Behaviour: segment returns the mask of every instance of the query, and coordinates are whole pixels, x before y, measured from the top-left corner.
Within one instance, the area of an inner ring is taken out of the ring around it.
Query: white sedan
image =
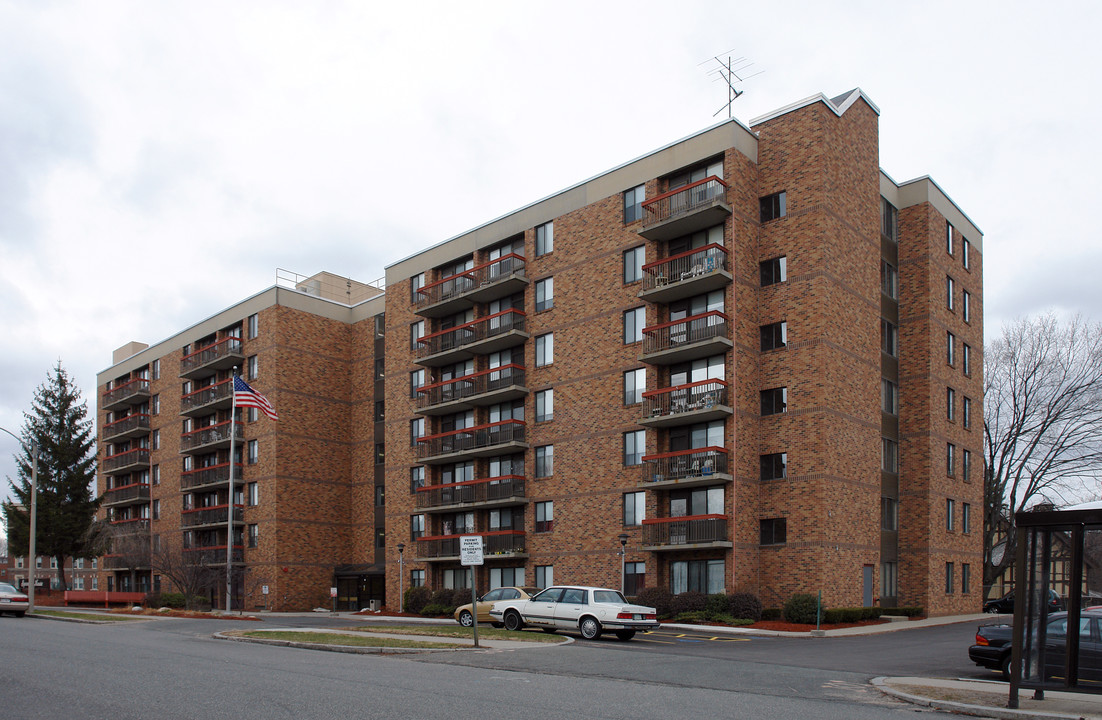
[[[496,602],[490,611],[491,618],[503,623],[508,630],[518,630],[527,626],[539,627],[546,632],[561,630],[578,630],[584,639],[597,639],[605,630],[612,631],[621,640],[630,640],[638,630],[647,630],[659,627],[654,608],[629,604],[619,590],[584,586],[556,586],[545,589],[531,598]]]
[[[28,596],[18,590],[13,586],[9,584],[0,582],[0,613],[12,613],[19,617],[23,617],[29,607],[29,601]]]

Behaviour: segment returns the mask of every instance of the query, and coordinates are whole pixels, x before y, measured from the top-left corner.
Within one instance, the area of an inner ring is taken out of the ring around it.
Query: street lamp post
[[[404,543],[397,543],[397,549],[399,553],[399,612],[402,612],[404,603],[404,590],[403,585],[404,579],[403,556],[403,552],[405,547]]]
[[[629,538],[629,535],[625,533],[621,533],[618,537],[621,547],[620,551],[621,561],[621,593],[623,594],[626,589],[626,576],[625,572],[626,550],[626,544]]]
[[[36,540],[37,488],[37,472],[39,453],[37,441],[32,439],[31,449],[32,465],[30,511],[29,534],[28,592],[28,612],[34,613],[35,601]],[[0,427],[0,429],[14,438],[26,449],[21,439],[9,430]]]

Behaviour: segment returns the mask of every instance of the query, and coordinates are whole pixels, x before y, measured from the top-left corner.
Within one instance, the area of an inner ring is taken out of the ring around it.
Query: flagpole
[[[234,380],[237,376],[238,369],[236,365],[232,368],[232,375],[230,380],[232,397],[230,425],[229,480],[226,565],[226,604],[225,608],[227,613],[232,612],[232,585],[231,581],[232,571],[233,510],[235,459],[236,413],[236,390]]]

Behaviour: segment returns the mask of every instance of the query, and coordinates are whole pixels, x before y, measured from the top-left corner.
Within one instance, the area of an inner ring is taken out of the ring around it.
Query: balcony
[[[728,382],[721,380],[709,379],[676,386],[643,392],[642,416],[637,423],[647,427],[665,427],[720,419],[733,413],[728,398]]]
[[[524,476],[516,475],[508,475],[494,478],[480,479],[451,484],[433,485],[419,488],[416,497],[416,506],[418,510],[443,511],[476,506],[487,508],[521,504],[525,502]]]
[[[133,414],[103,426],[101,432],[102,440],[111,442],[145,436],[150,432],[150,416],[146,414]]]
[[[642,289],[637,296],[649,302],[666,303],[703,294],[724,287],[733,281],[729,267],[727,250],[721,245],[713,243],[696,249],[643,265]]]
[[[642,545],[644,550],[655,551],[685,550],[709,548],[729,548],[734,546],[727,536],[727,518],[722,514],[645,519],[642,522]]]
[[[184,547],[184,559],[193,565],[224,566],[226,562],[227,549],[225,545],[214,545],[210,546],[202,546]],[[232,551],[231,563],[243,563],[243,546],[235,545]]]
[[[508,420],[464,429],[451,431],[421,438],[418,441],[417,453],[419,461],[426,464],[441,464],[458,461],[460,458],[485,457],[522,451],[529,447],[526,441],[526,423],[518,420]]]
[[[720,447],[705,447],[643,456],[644,467],[642,487],[651,488],[707,486],[733,481],[729,464],[728,451]]]
[[[485,303],[511,295],[524,289],[528,283],[525,273],[525,258],[516,254],[511,254],[440,280],[417,290],[420,296],[414,303],[414,312],[421,316],[435,318],[456,314],[472,307],[477,303]]]
[[[181,414],[187,416],[196,416],[210,414],[219,409],[232,407],[233,397],[233,389],[232,378],[200,388],[181,397]]]
[[[228,462],[186,471],[181,474],[180,487],[182,491],[193,491],[228,484],[230,467]],[[235,463],[235,483],[241,481],[242,475],[242,463]]]
[[[457,378],[451,379],[425,386],[418,390],[418,413],[425,415],[446,414],[479,406],[489,405],[521,398],[527,395],[528,390],[525,386],[525,368],[517,364],[510,364]]]
[[[485,560],[525,558],[525,531],[506,530],[477,533],[465,533],[483,536],[483,552]],[[458,561],[460,557],[460,534],[417,538],[417,561]]]
[[[100,471],[109,475],[125,473],[141,469],[148,469],[150,462],[150,451],[146,448],[137,448],[105,457]]]
[[[135,517],[137,518],[130,518],[111,520],[110,524],[117,535],[128,535],[150,530],[150,520],[147,518]]]
[[[710,311],[705,313],[643,328],[643,350],[639,361],[657,365],[666,365],[704,358],[725,352],[732,348],[730,320],[726,314],[718,311]]]
[[[667,240],[683,236],[722,223],[732,212],[726,201],[727,184],[719,177],[711,176],[699,181],[669,191],[643,203],[644,218],[639,234],[651,240]]]
[[[147,547],[143,552],[107,555],[103,557],[103,569],[110,571],[128,570],[135,569],[147,569],[151,567],[150,557],[150,553]]]
[[[150,400],[150,381],[145,378],[135,378],[104,392],[101,398],[101,410],[112,410],[122,407],[142,404]]]
[[[215,506],[182,510],[181,516],[181,528],[194,529],[208,527],[222,527],[227,526],[229,519],[229,509],[227,505]],[[235,504],[233,515],[234,524],[243,523],[243,507]]]
[[[150,499],[150,485],[146,483],[136,483],[110,489],[104,492],[102,496],[102,505],[106,507],[119,506],[134,504],[148,504]]]
[[[235,337],[228,337],[196,350],[182,358],[180,376],[189,379],[195,379],[209,376],[220,370],[226,370],[243,364],[245,358],[242,348],[242,339]]]
[[[510,309],[423,337],[419,341],[419,346],[416,350],[418,364],[433,367],[453,364],[480,354],[488,354],[523,344],[530,337],[526,331],[525,313],[515,309]]]
[[[180,452],[187,454],[195,454],[229,447],[231,443],[230,421],[226,420],[218,424],[201,428],[181,435]],[[243,423],[235,421],[232,440],[243,441]]]

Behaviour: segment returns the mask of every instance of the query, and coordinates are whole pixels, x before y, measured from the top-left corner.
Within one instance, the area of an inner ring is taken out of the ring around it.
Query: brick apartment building
[[[460,535],[482,534],[487,559],[474,578],[479,591],[510,584],[586,583],[637,589],[749,591],[776,607],[795,592],[822,592],[827,605],[923,605],[933,614],[975,611],[982,600],[982,233],[929,177],[898,184],[878,167],[878,109],[859,89],[832,99],[818,95],[745,124],[729,120],[395,263],[386,269],[386,309],[377,290],[324,275],[286,287],[276,286],[152,347],[128,346],[100,376],[100,489],[115,526],[135,529],[145,551],[105,558],[109,584],[128,590],[158,583],[148,558],[172,538],[204,562],[224,563],[227,541],[229,400],[223,388],[234,363],[276,405],[279,422],[245,416],[235,427],[241,452],[232,542],[244,570],[237,591],[247,608],[325,606],[333,583],[345,608],[380,599],[397,608],[401,586],[470,587],[458,550]]]

